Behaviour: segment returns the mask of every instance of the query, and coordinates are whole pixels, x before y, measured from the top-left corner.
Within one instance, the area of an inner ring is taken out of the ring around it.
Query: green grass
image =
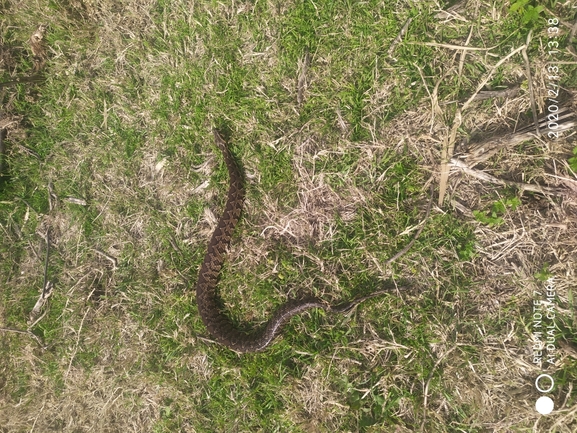
[[[0,431],[305,432],[348,431],[371,432],[394,431],[468,432],[501,431],[570,431],[575,425],[575,321],[572,298],[575,224],[560,213],[561,200],[480,183],[460,174],[450,176],[450,196],[442,207],[434,207],[424,230],[409,252],[389,266],[384,263],[411,241],[427,210],[429,180],[437,187],[441,145],[454,118],[458,100],[468,98],[496,61],[525,42],[529,28],[534,32],[528,51],[534,74],[543,79],[545,13],[533,19],[529,8],[510,14],[508,2],[475,3],[457,12],[467,20],[441,20],[436,2],[405,3],[308,1],[235,3],[234,8],[219,2],[56,2],[47,5],[0,3],[1,83],[32,74],[33,62],[27,41],[38,22],[51,22],[45,41],[48,55],[42,83],[0,87],[3,117],[17,116],[6,140],[6,167],[0,186],[0,327],[24,330],[44,281],[45,234],[49,228],[52,242],[47,276],[56,285],[41,319],[30,330],[43,341],[43,348],[27,335],[1,330]],[[219,285],[226,309],[241,327],[261,323],[288,298],[311,293],[336,304],[387,287],[391,294],[365,302],[346,317],[315,310],[292,319],[279,339],[264,353],[239,355],[211,341],[195,307],[194,286],[210,234],[225,202],[229,176],[210,132],[214,126],[226,132],[247,177],[247,201]],[[564,409],[541,419],[534,409],[536,368],[528,353],[534,290],[544,286],[537,276],[546,271],[558,279],[558,342],[569,348],[557,353],[555,402]],[[498,176],[547,180],[553,158],[569,159],[574,145],[562,142],[546,147],[537,142],[500,153],[483,167]],[[527,93],[507,103],[499,98],[481,103],[464,114],[461,136],[489,134],[527,114]],[[518,82],[525,65],[518,55],[502,66],[489,82],[492,88]],[[423,43],[462,45],[470,33],[469,47],[496,47],[486,51],[469,51],[461,71],[459,51]],[[297,102],[297,84],[307,52],[310,57],[302,103]],[[574,88],[575,66],[563,65],[562,86]],[[412,23],[390,57],[389,48],[408,17]],[[571,10],[547,5],[569,23]],[[566,225],[565,233],[556,232],[560,220]]]

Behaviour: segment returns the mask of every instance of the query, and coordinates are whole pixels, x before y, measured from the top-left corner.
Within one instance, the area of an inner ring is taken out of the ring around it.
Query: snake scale
[[[278,336],[280,329],[291,317],[311,308],[320,308],[331,312],[346,313],[358,304],[367,299],[382,295],[386,290],[376,291],[369,295],[357,298],[350,302],[333,306],[315,297],[289,300],[278,308],[265,325],[250,332],[246,333],[236,327],[229,317],[222,311],[220,299],[217,293],[217,282],[233,232],[242,212],[245,194],[243,177],[241,171],[229,149],[227,142],[222,138],[218,131],[213,130],[215,141],[223,156],[229,173],[230,183],[225,209],[209,242],[207,252],[200,270],[196,287],[196,296],[199,313],[208,331],[217,342],[235,351],[242,353],[262,351]]]

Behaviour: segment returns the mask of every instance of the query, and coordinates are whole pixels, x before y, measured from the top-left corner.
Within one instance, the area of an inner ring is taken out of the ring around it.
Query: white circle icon
[[[536,409],[540,414],[545,415],[549,414],[553,411],[554,407],[554,403],[552,399],[547,396],[543,396],[538,398],[535,405]]]

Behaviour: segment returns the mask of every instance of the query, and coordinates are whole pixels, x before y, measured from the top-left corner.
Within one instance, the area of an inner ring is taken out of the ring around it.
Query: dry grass
[[[46,232],[52,241],[48,277],[55,285],[44,315],[32,329],[45,347],[28,336],[5,330],[1,333],[0,422],[1,432],[42,431],[199,431],[410,431],[453,432],[574,431],[576,424],[575,270],[577,266],[576,178],[567,161],[575,146],[573,127],[557,140],[544,137],[507,147],[475,166],[470,150],[531,122],[523,57],[514,55],[489,80],[489,86],[521,84],[517,96],[473,102],[457,121],[459,102],[467,100],[499,60],[526,41],[504,2],[465,1],[442,17],[435,2],[333,6],[319,2],[282,3],[118,2],[98,1],[60,1],[49,7],[23,2],[2,2],[0,71],[3,82],[28,76],[35,67],[25,43],[40,23],[48,24],[43,82],[0,87],[3,105],[0,120],[7,119],[6,157],[11,177],[0,185],[1,277],[0,326],[24,330],[43,283]],[[260,322],[286,298],[310,292],[336,302],[385,286],[411,287],[361,306],[349,317],[332,317],[318,311],[292,320],[282,338],[263,354],[239,356],[211,342],[197,314],[192,287],[210,235],[220,212],[227,184],[226,172],[209,136],[213,124],[229,129],[247,178],[248,202],[221,281],[225,304],[237,320]],[[539,194],[489,183],[452,166],[443,205],[434,207],[430,221],[410,252],[389,267],[383,263],[410,241],[426,212],[429,184],[440,184],[441,149],[448,144],[469,167],[504,180],[557,188],[558,194]],[[553,367],[532,363],[532,301],[543,298],[546,276],[555,278],[556,359]],[[538,19],[529,51],[538,112],[547,112],[547,26]],[[543,370],[555,376],[555,413],[545,417],[535,413],[535,379]],[[410,15],[409,30],[390,58],[384,54]],[[574,82],[575,66],[563,65],[563,86]],[[460,123],[456,141],[451,143],[451,128]],[[455,45],[492,49],[459,51]],[[557,16],[570,13],[558,4]],[[562,93],[573,104],[570,88]]]

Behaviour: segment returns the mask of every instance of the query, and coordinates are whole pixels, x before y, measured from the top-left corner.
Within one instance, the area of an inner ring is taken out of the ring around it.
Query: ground
[[[228,2],[57,0],[52,2],[0,1],[0,232],[0,432],[256,432],[572,432],[577,428],[577,347],[574,291],[577,281],[577,149],[575,141],[575,9],[570,2],[493,1],[419,2],[246,1]],[[226,198],[229,177],[210,130],[215,127],[225,131],[246,178],[247,200],[218,287],[232,319],[248,326],[261,323],[287,299],[311,293],[335,304],[384,288],[390,293],[362,304],[347,316],[314,311],[292,319],[276,342],[264,353],[239,355],[213,342],[197,314],[194,289],[198,270]],[[534,409],[540,395],[553,398],[555,409],[544,417]],[[424,227],[409,251],[392,263],[387,262]],[[537,132],[533,116],[543,120]]]

